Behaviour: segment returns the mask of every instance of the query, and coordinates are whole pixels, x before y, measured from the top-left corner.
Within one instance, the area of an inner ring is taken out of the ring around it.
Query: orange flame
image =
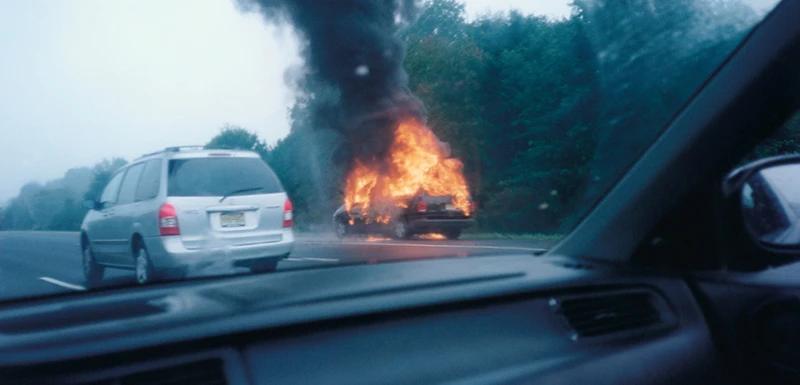
[[[361,204],[361,213],[367,213],[369,208],[377,202],[387,202],[398,207],[407,207],[407,199],[421,192],[434,196],[452,196],[454,206],[466,214],[470,214],[469,192],[463,172],[463,164],[457,159],[449,157],[449,150],[443,145],[429,128],[412,118],[398,125],[393,142],[390,149],[388,170],[380,170],[357,161],[347,178],[345,193],[345,204],[348,211],[356,204]],[[377,221],[384,223],[388,222],[389,216],[381,215]]]
[[[429,234],[421,234],[418,236],[420,239],[433,240],[442,240],[446,239],[445,235],[437,233],[431,233]]]

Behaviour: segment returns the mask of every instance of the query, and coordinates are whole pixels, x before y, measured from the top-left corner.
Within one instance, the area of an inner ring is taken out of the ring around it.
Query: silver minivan
[[[288,257],[294,245],[292,205],[275,174],[255,152],[206,149],[202,147],[172,147],[159,152],[146,155],[115,172],[98,200],[86,202],[90,208],[81,225],[81,240],[83,269],[87,285],[92,286],[101,281],[106,268],[135,269],[136,281],[142,284],[161,278],[178,278],[220,267],[224,269],[247,269],[260,272],[274,270],[279,260]]]

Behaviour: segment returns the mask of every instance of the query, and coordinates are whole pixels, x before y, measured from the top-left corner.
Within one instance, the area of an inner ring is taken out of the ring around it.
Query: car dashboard
[[[20,384],[290,384],[343,383],[351,384],[434,383],[713,383],[724,381],[709,329],[688,285],[678,276],[668,276],[557,257],[510,255],[346,266],[164,284],[143,288],[126,288],[7,304],[0,311],[0,382]]]

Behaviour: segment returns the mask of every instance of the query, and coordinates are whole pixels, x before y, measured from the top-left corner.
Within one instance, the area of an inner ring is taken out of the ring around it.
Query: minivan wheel
[[[135,267],[136,277],[137,283],[142,284],[146,284],[152,282],[154,279],[154,270],[150,261],[149,254],[143,246],[140,246],[136,254],[135,263]]]
[[[91,247],[88,243],[83,246],[82,262],[84,278],[85,278],[86,285],[90,287],[95,285],[101,281],[104,275],[105,268],[97,263],[94,257]]]

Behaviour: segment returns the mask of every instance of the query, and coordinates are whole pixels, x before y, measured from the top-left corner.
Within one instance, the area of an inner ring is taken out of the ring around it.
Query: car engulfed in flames
[[[459,160],[451,157],[449,147],[440,141],[428,127],[412,118],[399,124],[394,132],[394,137],[386,159],[369,163],[356,161],[346,179],[344,203],[334,215],[334,222],[338,236],[356,233],[387,233],[396,238],[407,238],[414,234],[437,233],[451,239],[459,237],[462,230],[474,224],[473,214],[475,209],[463,172],[463,165]]]

